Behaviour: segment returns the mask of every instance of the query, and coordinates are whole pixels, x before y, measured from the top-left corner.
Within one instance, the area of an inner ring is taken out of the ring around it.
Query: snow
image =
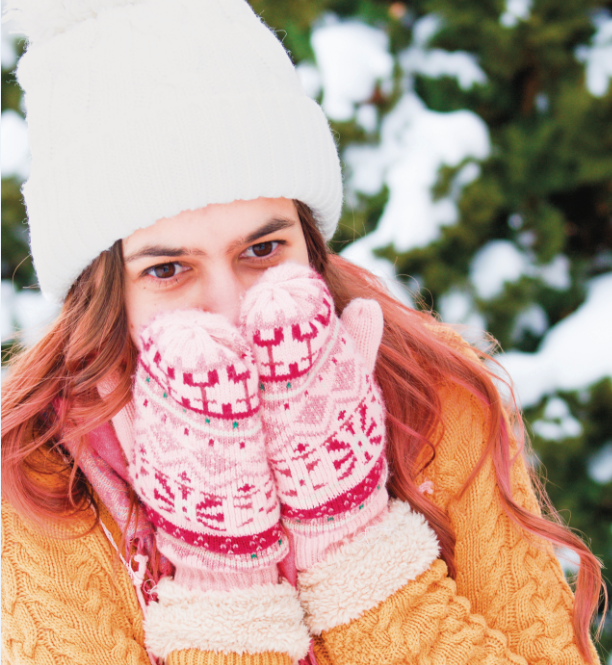
[[[312,30],[311,43],[319,70],[323,92],[322,107],[329,118],[338,121],[348,121],[354,116],[356,104],[369,100],[373,94],[378,81],[389,81],[392,74],[394,62],[388,51],[388,37],[383,31],[356,21],[340,22],[330,17],[327,24]]]
[[[26,124],[23,118],[13,110],[8,110],[2,113],[0,121],[0,169],[3,177],[15,176],[23,180],[29,176],[29,163],[30,159]],[[15,21],[7,21],[2,23],[1,59],[3,69],[11,69],[16,63],[16,54],[14,46],[15,39],[23,36],[15,31]]]
[[[318,68],[313,63],[307,62],[301,62],[296,67],[296,71],[301,84],[306,94],[315,100],[318,97],[321,91],[321,77]]]
[[[470,294],[466,291],[455,288],[444,294],[439,300],[436,308],[443,321],[451,323],[456,323],[464,321],[472,312],[474,304]]]
[[[458,214],[455,202],[464,186],[479,176],[478,165],[467,163],[456,177],[451,195],[437,201],[432,200],[431,191],[442,165],[457,166],[464,161],[485,159],[491,150],[486,124],[472,112],[437,113],[429,110],[411,89],[407,89],[391,112],[386,115],[380,129],[381,139],[378,145],[354,145],[347,148],[343,156],[347,169],[347,200],[354,200],[354,193],[375,194],[386,184],[390,191],[390,198],[370,245],[376,248],[393,242],[400,252],[426,245],[437,238],[442,227],[457,222]],[[374,131],[378,123],[376,108],[368,103],[377,82],[389,85],[393,68],[393,59],[388,50],[388,37],[384,32],[356,21],[340,21],[329,16],[327,22],[313,31],[311,41],[323,89],[323,109],[332,120],[347,120],[353,117],[368,132]],[[453,75],[464,88],[487,80],[472,56],[463,52],[450,53],[438,50],[428,50],[427,44],[440,27],[440,19],[433,14],[418,20],[413,27],[413,44],[398,58],[407,76],[419,71],[432,76]]]
[[[15,20],[3,20],[1,28],[1,61],[3,69],[11,69],[16,63],[17,58],[15,50],[15,41],[25,37],[18,29]]]
[[[16,176],[21,179],[27,178],[29,171],[29,163],[30,159],[27,134],[27,127],[23,118],[13,110],[6,110],[1,116],[0,132],[1,160],[0,167],[3,177]]]
[[[441,28],[443,23],[440,17],[434,14],[428,14],[415,21],[412,28],[413,45],[419,47],[424,48]]]
[[[560,441],[578,436],[582,433],[582,427],[579,421],[573,418],[569,418],[560,423],[538,420],[532,424],[532,428],[535,434],[546,440]]]
[[[378,111],[376,106],[372,104],[363,104],[359,106],[355,115],[355,122],[367,132],[373,132],[376,130],[378,123]]]
[[[548,286],[557,290],[567,290],[571,285],[570,266],[570,262],[567,256],[561,254],[554,257],[549,264],[534,269],[534,273],[540,277]]]
[[[356,194],[375,195],[386,185],[389,190],[389,199],[375,231],[346,248],[342,255],[378,274],[403,301],[410,301],[407,291],[396,282],[394,265],[373,255],[373,250],[391,244],[400,252],[427,245],[438,238],[443,227],[458,222],[457,202],[464,187],[481,175],[478,161],[488,158],[491,148],[488,130],[481,118],[468,110],[440,113],[429,110],[411,88],[412,75],[418,73],[433,77],[453,76],[464,89],[487,81],[474,56],[464,52],[451,53],[427,47],[442,25],[440,18],[431,14],[414,22],[412,44],[397,57],[405,76],[403,92],[395,106],[380,123],[380,141],[375,145],[349,145],[344,152],[346,195],[349,205],[357,200]],[[366,132],[375,132],[379,123],[377,108],[368,102],[377,83],[389,86],[394,61],[388,50],[388,38],[383,32],[354,21],[342,22],[331,17],[325,24],[315,29],[311,39],[323,93],[323,108],[332,120],[346,120],[353,117]],[[471,295],[467,308],[458,315],[460,295],[452,294],[443,298],[439,304],[444,320],[480,329],[484,328],[485,320],[474,308]],[[459,168],[452,181],[447,196],[433,200],[431,190],[438,180],[442,165]],[[315,75],[309,67],[299,74],[305,88],[314,96],[317,90]]]
[[[0,335],[3,342],[11,338],[14,330],[13,307],[15,292],[14,288],[11,282],[7,280],[2,280],[1,285],[1,297],[0,320]]]
[[[528,407],[537,404],[544,396],[552,394],[557,390],[571,391],[583,389],[605,377],[612,377],[612,355],[611,351],[612,327],[612,273],[607,273],[589,281],[587,299],[576,311],[551,328],[544,338],[538,351],[534,353],[524,353],[513,350],[497,357],[512,379],[523,407]]]
[[[409,81],[416,72],[431,76],[454,76],[464,89],[487,80],[474,57],[464,52],[449,53],[427,47],[442,24],[438,17],[432,14],[417,20],[413,26],[413,42],[399,58],[406,78],[404,91],[394,108],[386,115],[380,127],[380,142],[375,145],[350,145],[344,152],[346,195],[348,203],[356,201],[356,192],[374,196],[385,184],[389,189],[389,199],[375,232],[349,246],[342,254],[379,275],[402,301],[412,303],[406,289],[396,282],[394,267],[387,261],[373,255],[373,249],[393,243],[399,252],[427,245],[438,237],[443,226],[456,223],[458,216],[456,203],[464,187],[481,175],[477,162],[490,154],[490,142],[486,124],[476,115],[468,111],[437,113],[429,110],[412,90]],[[313,30],[311,38],[319,79],[309,66],[298,70],[302,84],[309,94],[316,97],[319,82],[323,93],[322,106],[329,118],[341,121],[353,118],[368,133],[375,132],[379,125],[378,110],[369,101],[378,83],[382,90],[390,91],[394,61],[389,51],[388,36],[382,31],[356,21],[342,21],[329,14],[323,24]],[[450,194],[434,202],[430,190],[438,180],[440,166],[462,166],[451,183]],[[482,316],[472,321],[483,323]]]
[[[538,304],[534,303],[521,312],[516,318],[512,335],[513,340],[519,340],[525,332],[530,332],[537,336],[543,335],[549,327],[549,323],[547,315],[544,309]]]
[[[505,12],[500,17],[500,22],[504,27],[513,28],[521,21],[525,21],[528,20],[531,12],[532,0],[507,0]]]
[[[566,576],[568,575],[572,576],[578,573],[580,562],[580,557],[574,550],[564,547],[555,548],[557,557]]]
[[[587,470],[591,479],[600,484],[606,484],[612,481],[612,441],[603,445],[596,454],[589,459],[587,465]]]
[[[475,332],[478,331],[482,334],[486,327],[486,322],[483,316],[476,311],[475,305],[472,297],[469,291],[453,288],[438,299],[436,308],[442,320],[447,323],[454,324],[460,324]]]
[[[602,97],[607,93],[612,72],[612,17],[609,12],[601,11],[596,14],[593,19],[596,29],[590,46],[579,46],[575,52],[576,58],[585,64],[586,74],[586,87],[593,96]]]
[[[3,342],[10,340],[18,334],[19,340],[27,346],[31,346],[41,338],[47,328],[53,321],[59,313],[59,308],[45,299],[39,291],[29,290],[15,291],[13,284],[8,280],[2,280],[1,322],[1,333]]]
[[[1,51],[1,61],[3,69],[11,69],[16,62],[16,55],[13,43],[13,38],[8,33],[3,24],[2,30]]]
[[[548,286],[557,290],[566,290],[571,286],[571,280],[569,270],[571,264],[567,256],[561,254],[554,257],[549,264],[537,265],[530,254],[522,251],[512,242],[508,240],[493,240],[483,246],[473,257],[470,269],[470,279],[478,296],[485,301],[499,296],[503,291],[505,284],[515,282],[523,275],[538,278]]]
[[[40,292],[28,290],[17,292],[12,282],[8,280],[1,281],[0,333],[2,342],[11,341],[19,332],[19,339],[29,347],[40,339],[46,326],[57,316],[58,308],[46,301]],[[29,152],[26,123],[21,116],[12,110],[8,110],[1,114],[0,133],[1,159],[0,166],[3,178],[13,176],[23,180],[29,176]],[[2,48],[1,55],[3,68],[9,69],[15,65],[16,59],[14,44],[14,22],[8,21],[2,24]]]
[[[347,166],[347,197],[352,190],[372,195],[380,191],[383,184],[387,184],[390,192],[389,200],[371,240],[373,248],[393,243],[399,252],[427,245],[438,237],[442,226],[456,223],[458,216],[456,201],[462,188],[480,174],[476,164],[466,164],[455,179],[450,196],[434,201],[430,191],[438,179],[441,165],[457,166],[467,159],[486,159],[490,150],[488,131],[483,121],[471,112],[462,110],[449,113],[439,113],[428,110],[414,92],[406,92],[382,121],[380,143],[374,146],[364,145],[349,146],[345,151],[344,160]]]
[[[429,14],[416,21],[413,27],[413,43],[400,54],[398,60],[403,69],[408,75],[419,74],[433,78],[438,78],[445,76],[456,78],[461,88],[465,90],[470,89],[473,85],[486,83],[487,78],[484,72],[479,66],[476,57],[472,54],[461,51],[450,52],[439,49],[429,49],[428,44],[442,26],[442,21],[435,15]]]
[[[439,49],[425,50],[419,47],[410,47],[399,55],[399,61],[403,69],[408,72],[420,74],[432,78],[447,76],[455,78],[462,89],[467,90],[471,88],[476,84],[485,84],[488,78],[478,64],[477,59],[474,55],[464,52],[450,52]]]
[[[370,239],[370,236],[366,236],[347,246],[341,253],[344,258],[366,269],[376,276],[399,301],[408,306],[414,308],[414,303],[409,291],[397,278],[394,266],[391,262],[374,254]]]
[[[509,240],[495,240],[489,242],[480,249],[473,258],[470,270],[470,279],[478,296],[482,299],[488,300],[500,295],[506,283],[516,281],[528,271],[528,258]]]
[[[559,397],[555,396],[548,400],[543,413],[544,417],[549,420],[561,419],[570,415],[570,410],[567,404],[567,402]]]
[[[567,438],[573,438],[582,435],[582,426],[580,422],[572,416],[567,403],[559,397],[552,397],[548,401],[543,414],[543,419],[536,421],[532,424],[532,428],[535,433],[545,439],[550,440],[561,441]]]

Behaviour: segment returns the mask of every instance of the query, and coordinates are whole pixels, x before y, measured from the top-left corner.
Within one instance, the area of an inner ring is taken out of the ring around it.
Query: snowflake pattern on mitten
[[[353,530],[386,503],[385,414],[381,393],[350,335],[336,315],[333,300],[323,280],[309,268],[287,263],[267,271],[261,280],[245,295],[241,310],[241,323],[245,336],[252,345],[259,374],[268,455],[278,487],[283,522],[294,534],[315,537],[322,543],[321,534],[333,531],[335,535]]]
[[[160,314],[140,334],[140,353],[134,387],[135,422],[134,427],[135,442],[129,469],[133,484],[157,530],[160,550],[177,566],[214,571],[252,571],[278,562],[286,555],[288,546],[279,522],[279,506],[271,470],[266,460],[261,421],[257,372],[251,351],[235,328],[220,316],[196,310],[185,310]]]

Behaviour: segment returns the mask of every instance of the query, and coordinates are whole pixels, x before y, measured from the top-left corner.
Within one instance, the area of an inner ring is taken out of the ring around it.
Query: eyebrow
[[[185,248],[175,248],[158,245],[151,246],[146,246],[124,258],[124,264],[148,257],[176,257],[188,255],[205,255],[204,251]]]
[[[170,257],[174,258],[182,256],[206,256],[206,252],[202,250],[182,247],[174,247],[159,245],[148,245],[124,257],[124,263],[129,263],[147,257]],[[228,248],[226,253],[230,253],[238,247],[245,244],[251,244],[260,238],[265,236],[294,226],[296,222],[293,220],[282,218],[277,218],[267,222],[260,227],[244,237],[239,238],[232,242]]]
[[[227,252],[230,253],[239,246],[247,244],[251,244],[262,237],[294,226],[296,221],[284,218],[275,218],[264,224],[245,237],[236,239],[228,248]]]

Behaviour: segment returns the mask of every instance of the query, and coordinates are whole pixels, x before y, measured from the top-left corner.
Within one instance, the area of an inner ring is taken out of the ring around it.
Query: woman
[[[368,272],[328,253],[324,241],[332,236],[342,203],[341,179],[336,148],[320,108],[303,94],[283,47],[243,1],[77,0],[72,3],[12,3],[30,43],[17,72],[26,97],[32,157],[31,177],[24,187],[35,267],[44,293],[65,303],[57,322],[39,344],[15,359],[4,389],[3,448],[3,652],[7,662],[58,663],[287,663],[305,659],[323,664],[430,662],[467,663],[598,662],[588,631],[602,585],[598,563],[583,543],[558,523],[542,517],[523,457],[522,429],[504,409],[482,357],[431,316],[401,307]],[[582,560],[574,599],[554,556],[552,544],[573,548]]]

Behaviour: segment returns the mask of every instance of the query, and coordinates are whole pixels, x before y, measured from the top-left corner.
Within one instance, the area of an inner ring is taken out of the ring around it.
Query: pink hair
[[[520,507],[512,497],[510,474],[512,463],[510,425],[518,422],[519,452],[524,445],[524,433],[515,409],[504,410],[490,372],[481,361],[489,355],[447,340],[447,336],[432,334],[432,329],[444,329],[431,314],[408,309],[395,300],[370,273],[327,251],[310,210],[296,201],[313,267],[325,278],[334,297],[338,314],[354,297],[375,298],[384,310],[385,327],[376,372],[387,405],[388,456],[392,472],[389,487],[390,494],[407,502],[425,516],[437,534],[451,577],[456,575],[454,556],[455,537],[446,515],[419,490],[414,480],[418,473],[417,462],[427,454],[433,462],[437,441],[431,440],[442,421],[442,404],[436,387],[441,379],[462,387],[476,397],[488,415],[489,431],[485,453],[467,481],[465,490],[488,457],[492,458],[504,511],[521,529],[576,552],[581,557],[572,616],[578,646],[586,661],[593,662],[589,644],[589,626],[599,602],[602,585],[600,563],[583,542],[561,523],[537,478],[533,478],[547,517],[532,514]],[[79,440],[87,446],[87,433],[108,420],[130,400],[136,352],[129,336],[123,298],[123,264],[120,241],[97,258],[75,283],[53,328],[37,345],[13,359],[11,371],[5,383],[2,431],[2,494],[24,517],[44,527],[50,520],[73,517],[76,512],[86,511],[95,497],[78,468],[78,462],[53,453],[66,440]],[[110,376],[120,377],[115,390],[102,401],[95,387]],[[58,415],[50,405],[60,396],[69,407]],[[40,473],[64,480],[53,484],[40,482]]]

